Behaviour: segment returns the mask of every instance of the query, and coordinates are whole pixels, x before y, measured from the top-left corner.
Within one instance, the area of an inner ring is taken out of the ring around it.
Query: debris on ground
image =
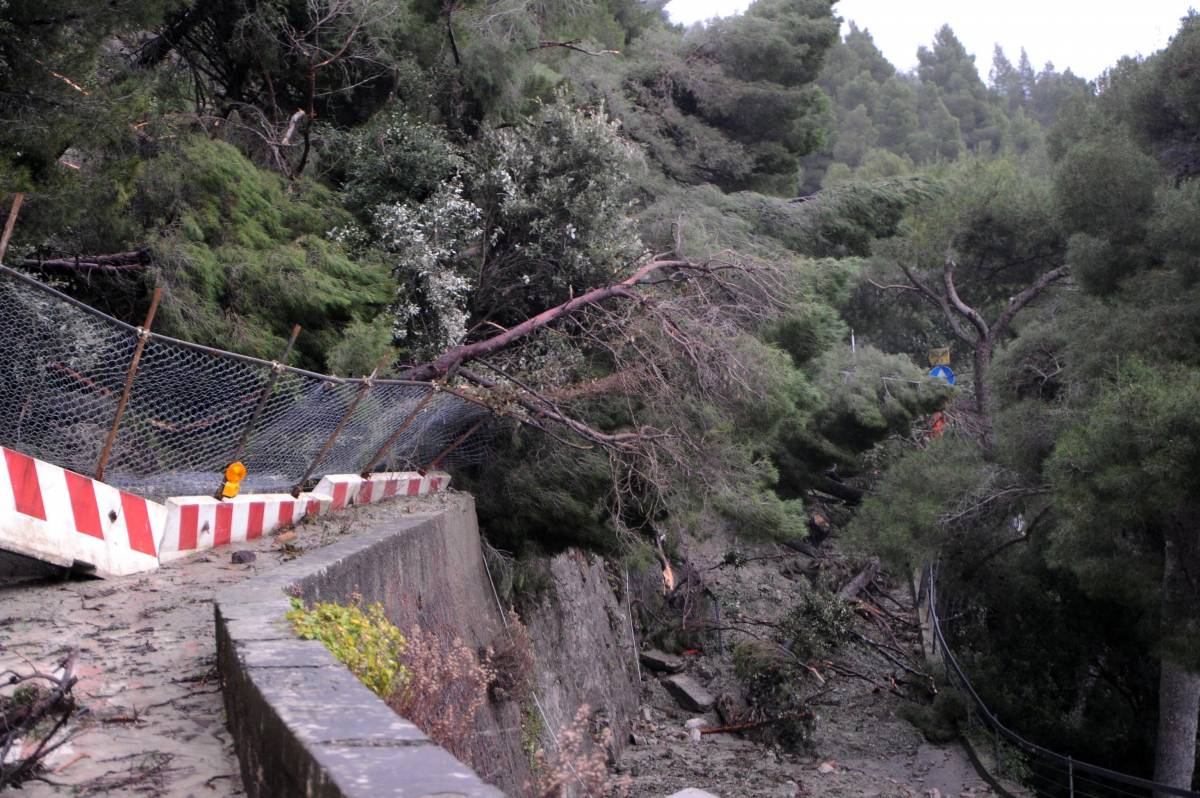
[[[901,707],[927,699],[929,689],[910,592],[906,584],[890,584],[876,562],[853,564],[837,553],[835,537],[819,546],[788,547],[739,541],[737,557],[729,555],[730,541],[715,538],[693,544],[687,555],[689,566],[678,571],[704,573],[704,588],[715,603],[723,636],[680,657],[667,648],[642,652],[642,707],[628,747],[613,769],[629,782],[629,798],[724,796],[728,798],[915,798],[928,795],[984,797],[994,795],[958,744],[932,744],[898,714]],[[843,640],[832,653],[804,663],[806,708],[812,713],[812,734],[807,746],[790,747],[771,742],[773,718],[756,715],[734,670],[733,651],[743,642],[765,643],[809,594],[819,590],[822,596],[843,596],[854,612]],[[678,674],[656,665],[673,656],[684,666]]]

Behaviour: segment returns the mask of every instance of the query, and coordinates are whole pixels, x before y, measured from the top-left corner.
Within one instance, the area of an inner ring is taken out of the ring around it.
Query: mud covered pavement
[[[69,728],[74,737],[50,756],[41,780],[29,782],[18,791],[24,796],[159,796],[212,798],[244,794],[224,715],[215,665],[212,596],[218,590],[270,569],[309,550],[331,543],[377,515],[428,509],[439,500],[421,498],[365,506],[348,513],[314,519],[280,535],[210,551],[165,565],[153,574],[113,580],[50,580],[0,586],[0,668],[53,670],[72,649],[77,649],[75,695],[80,708]],[[233,551],[253,551],[254,561],[243,565],[231,562]]]

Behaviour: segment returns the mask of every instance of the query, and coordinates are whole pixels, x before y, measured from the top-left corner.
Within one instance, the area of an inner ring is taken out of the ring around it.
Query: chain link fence
[[[398,380],[340,379],[174,339],[126,324],[13,270],[0,266],[0,342],[6,355],[0,360],[0,444],[86,475],[96,475],[130,370],[134,379],[103,474],[104,482],[153,499],[192,494],[214,494],[222,485],[224,468],[237,456],[248,468],[242,492],[288,492],[325,474],[462,465],[482,460],[487,447],[489,409],[431,384]],[[140,337],[145,339],[140,361],[131,370]]]
[[[1011,784],[1022,784],[1026,789],[1016,794],[1044,798],[1165,798],[1169,796],[1200,798],[1200,793],[1166,785],[1077,760],[1033,743],[1005,726],[979,695],[958,662],[947,640],[944,618],[950,617],[950,599],[938,592],[935,567],[930,566],[924,573],[920,601],[932,627],[933,644],[944,663],[947,682],[963,693],[968,702],[968,736],[976,741],[974,747],[990,755],[990,762],[983,765],[991,775],[1004,779]],[[1014,791],[1004,790],[1010,796]]]

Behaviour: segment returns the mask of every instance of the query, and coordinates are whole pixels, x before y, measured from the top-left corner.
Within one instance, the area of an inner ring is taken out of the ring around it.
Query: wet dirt
[[[829,657],[836,667],[813,662],[824,680],[807,679],[816,728],[808,747],[791,751],[757,741],[754,734],[704,733],[697,742],[687,726],[689,720],[707,730],[724,725],[716,710],[701,714],[685,711],[660,683],[664,675],[642,669],[642,707],[629,746],[615,768],[616,778],[626,780],[629,798],[661,798],[691,786],[724,798],[789,798],[793,796],[883,798],[970,798],[994,794],[976,772],[959,744],[937,745],[926,742],[920,732],[896,713],[907,700],[896,693],[918,697],[927,692],[923,681],[890,662],[870,645],[850,640]],[[732,651],[736,644],[771,632],[759,622],[774,623],[815,583],[836,588],[850,581],[856,570],[829,542],[815,559],[774,544],[712,540],[693,544],[686,554],[720,604],[722,641],[685,658],[685,670],[713,695],[740,695],[743,689],[733,672]],[[909,587],[880,577],[864,598],[888,614],[861,610],[854,630],[875,641],[886,640],[907,654],[901,660],[915,670],[924,670]],[[719,565],[731,547],[750,560],[739,567]]]

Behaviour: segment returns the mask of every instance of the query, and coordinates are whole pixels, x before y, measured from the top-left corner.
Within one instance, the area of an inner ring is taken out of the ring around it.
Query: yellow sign
[[[940,365],[950,366],[950,347],[943,347],[941,348],[933,348],[929,350],[929,365],[932,367]]]

